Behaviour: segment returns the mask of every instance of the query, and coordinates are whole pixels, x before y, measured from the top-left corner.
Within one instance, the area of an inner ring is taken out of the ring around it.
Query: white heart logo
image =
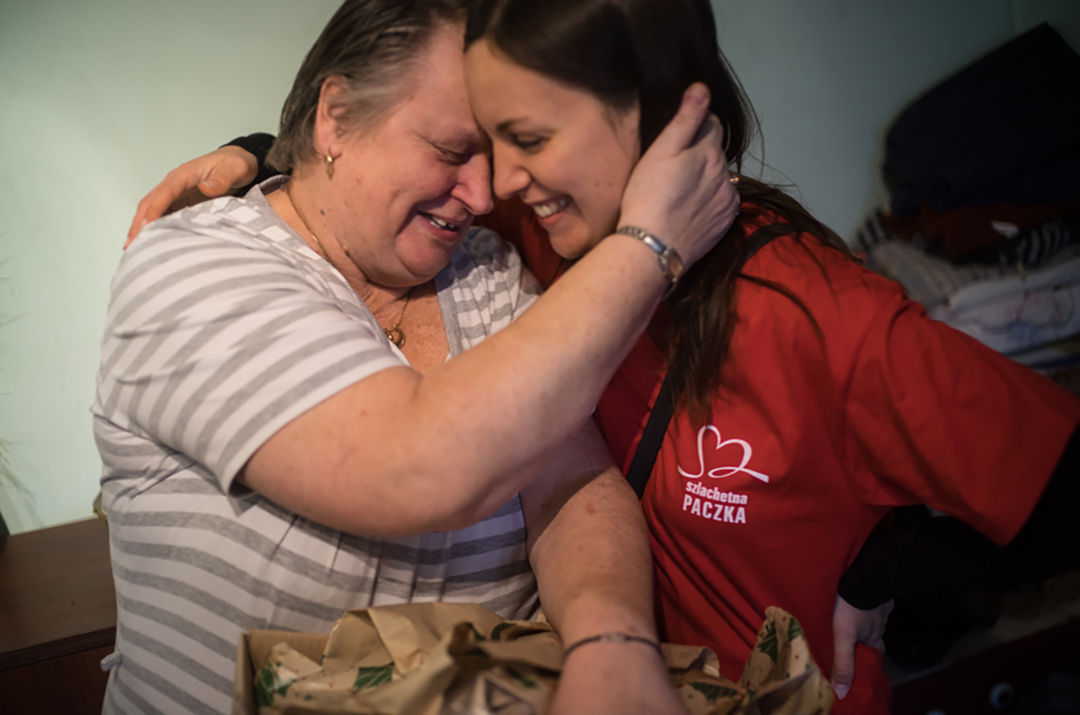
[[[678,466],[678,473],[686,478],[699,479],[706,475],[704,463],[704,440],[707,432],[714,433],[716,441],[715,452],[727,446],[732,445],[740,446],[743,451],[742,462],[737,466],[725,466],[712,468],[707,473],[710,478],[719,479],[730,477],[738,473],[745,473],[765,483],[769,483],[769,476],[747,468],[752,455],[752,448],[745,440],[736,439],[723,440],[719,429],[712,425],[706,425],[699,430],[697,438],[697,446],[699,465],[698,473],[691,473]]]

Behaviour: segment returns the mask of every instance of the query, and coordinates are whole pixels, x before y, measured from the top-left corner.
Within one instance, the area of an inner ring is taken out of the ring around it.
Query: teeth
[[[540,204],[534,205],[533,209],[540,218],[551,216],[566,207],[570,202],[569,197],[561,197],[555,200]]]
[[[452,224],[432,215],[427,215],[428,220],[436,226],[442,229],[452,231],[458,231],[458,225]]]

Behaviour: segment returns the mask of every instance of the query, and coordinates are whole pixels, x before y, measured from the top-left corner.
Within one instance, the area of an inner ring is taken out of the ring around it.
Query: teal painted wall
[[[0,477],[0,509],[13,533],[89,517],[100,471],[89,414],[109,285],[136,202],[169,168],[245,132],[275,129],[282,101],[306,50],[339,3],[335,0],[188,0],[182,3],[169,0],[0,2],[0,142],[6,170],[0,173],[0,435],[19,486]]]
[[[241,133],[274,129],[280,104],[305,51],[338,4],[334,0],[234,0],[226,1],[102,0],[92,3],[57,0],[44,3],[8,2],[0,6],[0,146],[7,168],[0,176],[0,435],[18,484],[0,478],[0,510],[14,533],[89,517],[100,467],[91,432],[89,412],[109,283],[135,203],[168,169]],[[766,177],[795,183],[794,191],[819,216],[847,237],[869,209],[885,199],[878,172],[881,140],[886,125],[913,95],[1014,34],[1044,19],[1052,19],[1076,47],[1080,32],[1080,4],[1072,0],[815,0],[714,0],[721,43],[756,106],[765,135]]]

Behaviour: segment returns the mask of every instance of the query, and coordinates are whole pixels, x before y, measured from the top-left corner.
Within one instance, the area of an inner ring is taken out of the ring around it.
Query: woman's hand
[[[227,145],[176,167],[140,201],[125,242],[125,249],[146,224],[169,213],[211,198],[218,197],[233,189],[243,187],[253,180],[258,170],[257,160],[254,155],[239,147]]]
[[[853,606],[838,595],[834,607],[833,627],[835,652],[832,673],[832,683],[834,691],[839,699],[843,699],[850,690],[855,676],[855,649],[857,641],[883,652],[885,648],[883,639],[888,617],[894,606],[894,601],[891,600],[871,610],[862,610]]]
[[[715,116],[708,113],[709,93],[704,84],[696,83],[685,92],[679,111],[645,153],[635,168],[624,192],[619,224],[636,226],[654,234],[678,252],[687,267],[713,247],[732,224],[738,211],[739,197],[730,177],[723,152],[722,128]]]
[[[649,715],[660,713],[676,715],[687,711],[669,676],[665,663],[653,649],[642,644],[630,643],[591,643],[576,651],[566,661],[548,712],[554,715],[588,713],[620,715]]]

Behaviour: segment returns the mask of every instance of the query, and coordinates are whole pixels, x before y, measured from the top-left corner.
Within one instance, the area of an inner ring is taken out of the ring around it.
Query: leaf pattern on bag
[[[757,646],[758,651],[767,655],[775,662],[778,657],[778,643],[776,627],[774,622],[770,621],[765,625],[764,634]]]
[[[361,667],[357,668],[357,674],[352,687],[354,691],[357,691],[377,686],[391,681],[394,668],[393,664],[375,667]]]
[[[259,706],[268,706],[272,704],[275,695],[284,696],[295,679],[282,680],[273,664],[269,663],[259,672],[254,684],[254,693],[256,701]]]
[[[792,642],[803,635],[803,630],[800,623],[793,617],[789,620],[788,635],[787,637],[789,642]]]
[[[740,694],[737,690],[722,685],[699,682],[690,682],[690,687],[699,692],[712,704],[722,697],[736,697]]]
[[[510,666],[506,666],[506,670],[507,674],[514,678],[516,682],[525,687],[531,689],[535,689],[539,686],[536,681],[529,678],[524,674],[518,670]]]

